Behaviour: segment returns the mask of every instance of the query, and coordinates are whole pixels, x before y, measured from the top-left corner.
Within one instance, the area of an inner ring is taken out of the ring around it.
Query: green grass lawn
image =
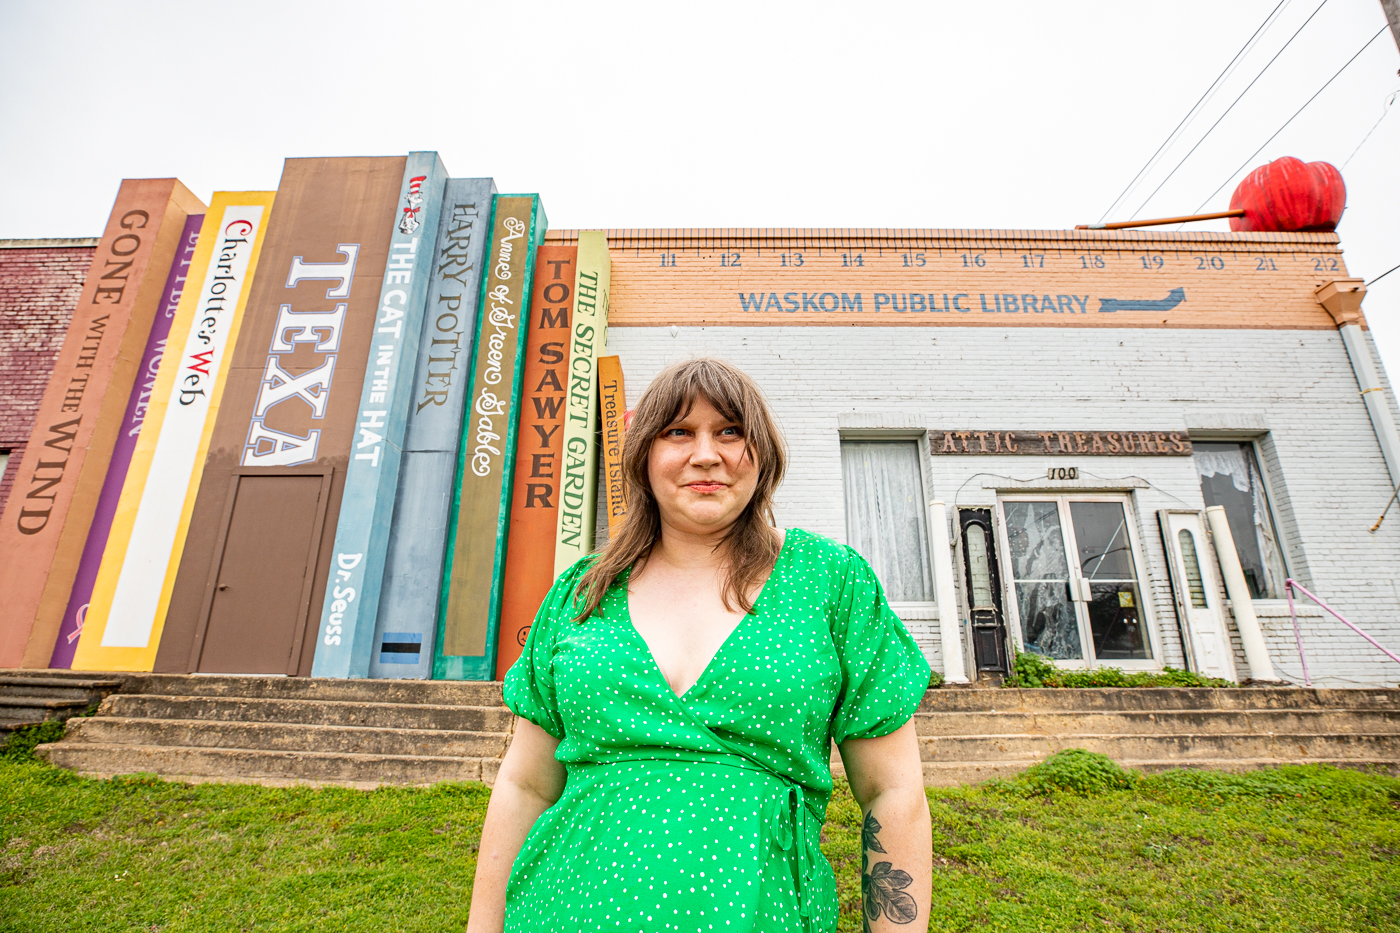
[[[1400,930],[1400,780],[1308,766],[1240,777],[1183,771],[1136,781],[1071,755],[1025,780],[927,792],[935,831],[933,930],[1330,931]],[[139,777],[99,781],[80,778],[21,756],[0,757],[0,931],[238,931],[243,930],[452,931],[466,924],[478,837],[490,791],[478,784],[446,784],[427,789],[349,790],[177,784]],[[839,786],[822,839],[841,885],[842,930],[858,930],[859,812],[844,785]]]

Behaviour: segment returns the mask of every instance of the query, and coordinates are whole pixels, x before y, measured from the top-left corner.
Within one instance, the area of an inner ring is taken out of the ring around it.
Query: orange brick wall
[[[614,271],[610,324],[614,326],[700,325],[1037,326],[1335,329],[1335,324],[1312,295],[1315,286],[1347,274],[1336,234],[1165,233],[1132,231],[834,230],[729,229],[725,230],[608,230]],[[546,236],[549,242],[575,243],[577,231],[555,230]]]

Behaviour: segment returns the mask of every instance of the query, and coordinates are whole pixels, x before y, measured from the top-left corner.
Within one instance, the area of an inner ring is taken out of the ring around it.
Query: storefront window
[[[1207,506],[1220,506],[1224,508],[1243,572],[1254,598],[1272,599],[1283,598],[1283,585],[1286,575],[1280,544],[1253,445],[1248,442],[1195,442],[1194,459],[1200,478],[1203,497]]]
[[[891,602],[934,602],[930,566],[927,521],[917,441],[842,441],[842,454],[848,543],[871,563]]]
[[[1004,507],[1008,544],[1023,645],[1028,652],[1063,660],[1083,658],[1078,621],[1072,597],[1071,583],[1057,501],[1007,501]]]
[[[1153,662],[1137,568],[1141,560],[1134,550],[1127,499],[1115,496],[1061,496],[1050,498],[1003,498],[1002,511],[1023,650],[1058,660],[1086,662],[1090,666],[1101,663]]]

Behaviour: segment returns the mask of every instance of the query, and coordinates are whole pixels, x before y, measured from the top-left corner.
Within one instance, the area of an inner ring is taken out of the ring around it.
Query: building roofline
[[[96,237],[88,238],[40,238],[18,239],[0,239],[0,249],[39,248],[96,247],[101,239]]]
[[[718,249],[743,242],[767,245],[857,247],[936,245],[962,246],[978,243],[1009,249],[1029,244],[1052,244],[1059,248],[1094,249],[1132,248],[1198,249],[1204,246],[1229,249],[1336,249],[1341,241],[1336,233],[1296,232],[1167,232],[1159,230],[1054,230],[958,228],[622,228],[606,230],[610,246],[621,248],[658,248],[666,244]],[[569,244],[577,242],[578,229],[552,229],[546,232],[546,242]]]

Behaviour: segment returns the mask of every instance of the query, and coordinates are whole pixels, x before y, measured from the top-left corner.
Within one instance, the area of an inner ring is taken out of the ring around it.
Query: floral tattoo
[[[911,885],[913,880],[909,873],[893,868],[890,861],[877,862],[871,868],[869,852],[886,854],[886,850],[877,838],[882,827],[872,814],[867,814],[862,827],[862,894],[864,910],[864,930],[869,933],[872,924],[883,913],[894,924],[907,924],[916,919],[918,911],[915,898],[903,890]]]

